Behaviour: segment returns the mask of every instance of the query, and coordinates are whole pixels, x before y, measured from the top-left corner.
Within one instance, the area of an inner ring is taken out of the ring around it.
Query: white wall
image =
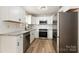
[[[35,31],[36,35],[35,35],[38,39],[39,35],[39,30],[38,29],[48,29],[48,38],[52,39],[52,27],[53,29],[52,25],[49,24],[52,24],[53,18],[53,16],[32,16],[32,19],[31,23],[36,25],[37,26],[33,28],[37,29],[36,32]],[[41,20],[47,20],[47,24],[49,25],[39,25],[39,21]]]
[[[1,7],[0,5],[0,33],[1,33],[5,32],[3,33],[7,32],[16,31],[18,28],[19,30],[19,28],[18,24],[14,24],[8,23],[8,24],[3,22],[3,20],[13,20],[18,21],[20,18],[24,23],[26,19],[25,20],[26,15],[25,10],[21,7],[7,6],[5,6]],[[20,29],[21,29],[21,28],[20,27]]]

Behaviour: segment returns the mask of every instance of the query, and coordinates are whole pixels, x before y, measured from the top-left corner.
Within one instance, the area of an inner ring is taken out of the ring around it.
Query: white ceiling
[[[41,8],[40,10],[40,6],[25,6],[24,9],[25,9],[27,13],[34,15],[48,15],[55,14],[60,8],[60,6],[46,6],[47,8],[42,10]]]

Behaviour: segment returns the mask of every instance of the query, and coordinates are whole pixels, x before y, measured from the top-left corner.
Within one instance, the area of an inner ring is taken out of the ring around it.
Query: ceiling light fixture
[[[40,9],[43,10],[47,10],[47,6],[40,6]]]

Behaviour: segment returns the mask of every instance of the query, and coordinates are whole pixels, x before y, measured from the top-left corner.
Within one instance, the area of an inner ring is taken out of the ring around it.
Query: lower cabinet
[[[19,53],[23,53],[23,34],[18,36],[17,37],[17,46],[16,44],[17,48],[17,52]]]
[[[23,51],[23,35],[19,35],[17,36],[1,36],[0,41],[0,53],[22,53]]]
[[[33,41],[35,37],[35,33],[36,33],[33,29],[30,33],[30,43],[32,43],[32,41]]]
[[[11,36],[6,35],[4,36],[0,36],[0,53],[22,53],[27,52],[25,51],[29,48],[30,44],[30,32],[26,32],[26,33],[18,35],[13,36],[9,35]]]

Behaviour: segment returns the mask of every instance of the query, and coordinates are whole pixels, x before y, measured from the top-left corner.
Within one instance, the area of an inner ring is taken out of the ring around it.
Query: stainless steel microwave
[[[39,24],[47,24],[47,21],[40,21]]]

